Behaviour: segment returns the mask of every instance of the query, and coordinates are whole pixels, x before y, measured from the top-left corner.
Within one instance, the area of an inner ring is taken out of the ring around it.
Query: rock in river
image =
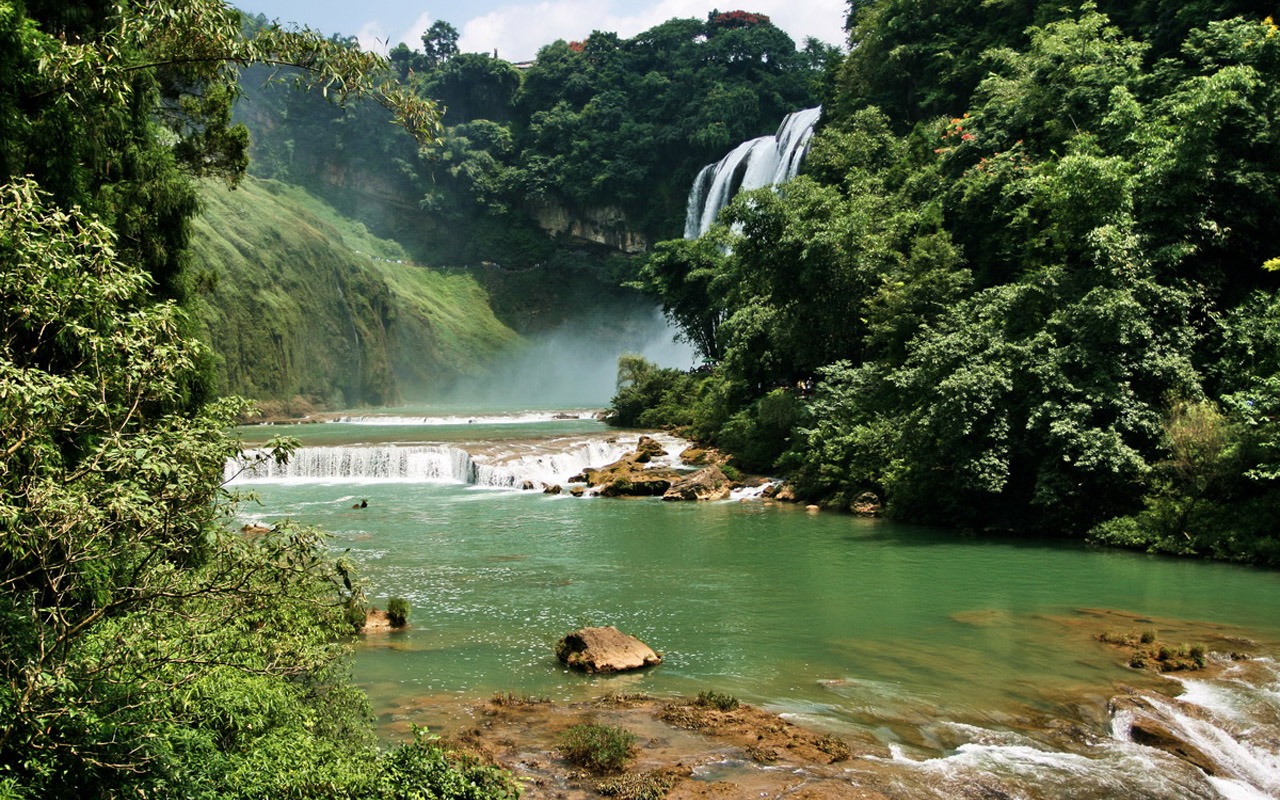
[[[689,500],[721,500],[730,496],[732,482],[718,466],[713,465],[694,472],[675,481],[663,495],[665,501]]]
[[[567,635],[556,645],[556,656],[567,665],[592,673],[610,673],[637,669],[661,663],[662,658],[643,642],[611,626],[582,628]]]
[[[618,461],[596,470],[589,470],[584,473],[589,486],[598,488],[598,493],[607,497],[626,496],[649,496],[662,495],[679,476],[674,470],[663,468],[646,468],[642,453],[635,452]]]

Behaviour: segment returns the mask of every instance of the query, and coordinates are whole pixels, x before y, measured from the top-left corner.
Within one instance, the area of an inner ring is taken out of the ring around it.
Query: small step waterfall
[[[519,488],[527,481],[535,485],[560,484],[589,467],[601,468],[635,449],[638,436],[543,441],[525,444],[513,443],[496,452],[491,448],[475,447],[476,452],[448,444],[401,444],[303,447],[296,450],[286,464],[279,464],[257,451],[248,451],[240,458],[228,460],[224,469],[224,480],[229,483],[276,482],[309,483],[452,483],[494,488]],[[671,453],[677,453],[689,443],[667,434],[652,434]]]
[[[795,177],[806,154],[822,109],[818,106],[789,114],[783,121],[775,135],[761,137],[742,143],[717,163],[705,166],[695,179],[688,200],[684,238],[695,239],[705,233],[715,221],[719,213],[739,191],[778,185]]]

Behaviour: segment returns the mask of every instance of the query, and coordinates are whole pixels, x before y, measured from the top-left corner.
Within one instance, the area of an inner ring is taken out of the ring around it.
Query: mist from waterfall
[[[820,106],[788,114],[774,135],[760,137],[742,143],[717,163],[704,167],[693,183],[688,201],[684,238],[696,239],[709,229],[721,211],[738,192],[782,184],[795,177],[807,152],[822,110]]]
[[[646,304],[598,309],[570,319],[552,331],[531,336],[525,345],[515,349],[488,368],[483,375],[461,380],[446,399],[451,402],[543,408],[552,407],[578,408],[607,406],[615,392],[619,357],[624,354],[638,354],[663,367],[690,369],[698,360],[692,346],[676,338],[677,332],[657,308]]]

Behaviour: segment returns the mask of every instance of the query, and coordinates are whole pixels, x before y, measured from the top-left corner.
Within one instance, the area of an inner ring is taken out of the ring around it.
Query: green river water
[[[1100,631],[1154,628],[1173,641],[1214,636],[1268,655],[1280,640],[1280,573],[1052,542],[977,537],[746,499],[701,504],[575,497],[476,485],[395,459],[412,448],[439,448],[423,458],[458,461],[460,451],[493,463],[518,455],[535,470],[557,452],[589,441],[602,448],[613,434],[591,418],[495,423],[480,414],[452,421],[408,416],[388,424],[320,424],[248,431],[297,435],[305,446],[292,471],[241,483],[262,499],[244,510],[244,522],[287,518],[324,527],[358,568],[376,605],[398,595],[412,603],[411,629],[371,639],[358,650],[353,670],[385,721],[416,707],[423,723],[433,723],[443,700],[482,698],[500,690],[572,701],[614,690],[688,696],[712,687],[824,729],[867,731],[909,759],[954,755],[958,743],[938,722],[984,730],[1019,729],[1021,719],[1068,716],[1106,730],[1105,701],[1117,683],[1140,681],[1115,650],[1093,639]],[[615,677],[591,677],[566,671],[552,654],[556,639],[585,624],[618,626],[666,655],[659,668]],[[1280,760],[1263,752],[1259,795],[1219,789],[1227,797],[1266,797]],[[555,474],[577,470],[574,464],[556,464]]]

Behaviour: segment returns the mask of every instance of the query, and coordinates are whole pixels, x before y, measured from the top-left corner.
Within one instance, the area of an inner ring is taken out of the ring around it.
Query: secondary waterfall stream
[[[1276,796],[1280,776],[1280,598],[1274,573],[1230,565],[1094,550],[1070,544],[982,538],[755,501],[703,504],[577,498],[518,490],[523,481],[561,481],[584,466],[599,466],[633,447],[639,432],[611,431],[585,410],[406,409],[346,415],[339,422],[245,430],[248,436],[296,435],[303,444],[290,465],[249,472],[231,461],[226,476],[262,499],[243,511],[243,522],[270,523],[286,517],[325,528],[367,581],[371,600],[404,596],[414,608],[409,631],[360,649],[354,669],[386,725],[445,725],[460,702],[506,690],[567,701],[619,690],[690,696],[711,687],[819,729],[875,736],[886,755],[851,761],[850,776],[888,771],[904,797],[950,798],[980,789],[995,797],[1267,798]],[[585,622],[618,625],[666,652],[664,665],[640,675],[592,678],[565,672],[551,654],[555,638]],[[1096,639],[1101,631],[1150,629],[1171,642],[1204,643],[1216,668],[1172,681],[1125,666],[1126,657]],[[1133,729],[1137,710],[1152,718],[1138,727],[1166,729],[1210,759],[1213,775],[1150,744]],[[1142,704],[1110,707],[1133,684]],[[751,768],[731,763],[710,773]]]
[[[782,184],[795,177],[806,154],[822,110],[820,106],[792,113],[785,118],[774,135],[763,136],[742,143],[718,162],[704,167],[694,181],[688,200],[684,238],[694,239],[706,232],[716,220],[720,212],[738,192]]]

